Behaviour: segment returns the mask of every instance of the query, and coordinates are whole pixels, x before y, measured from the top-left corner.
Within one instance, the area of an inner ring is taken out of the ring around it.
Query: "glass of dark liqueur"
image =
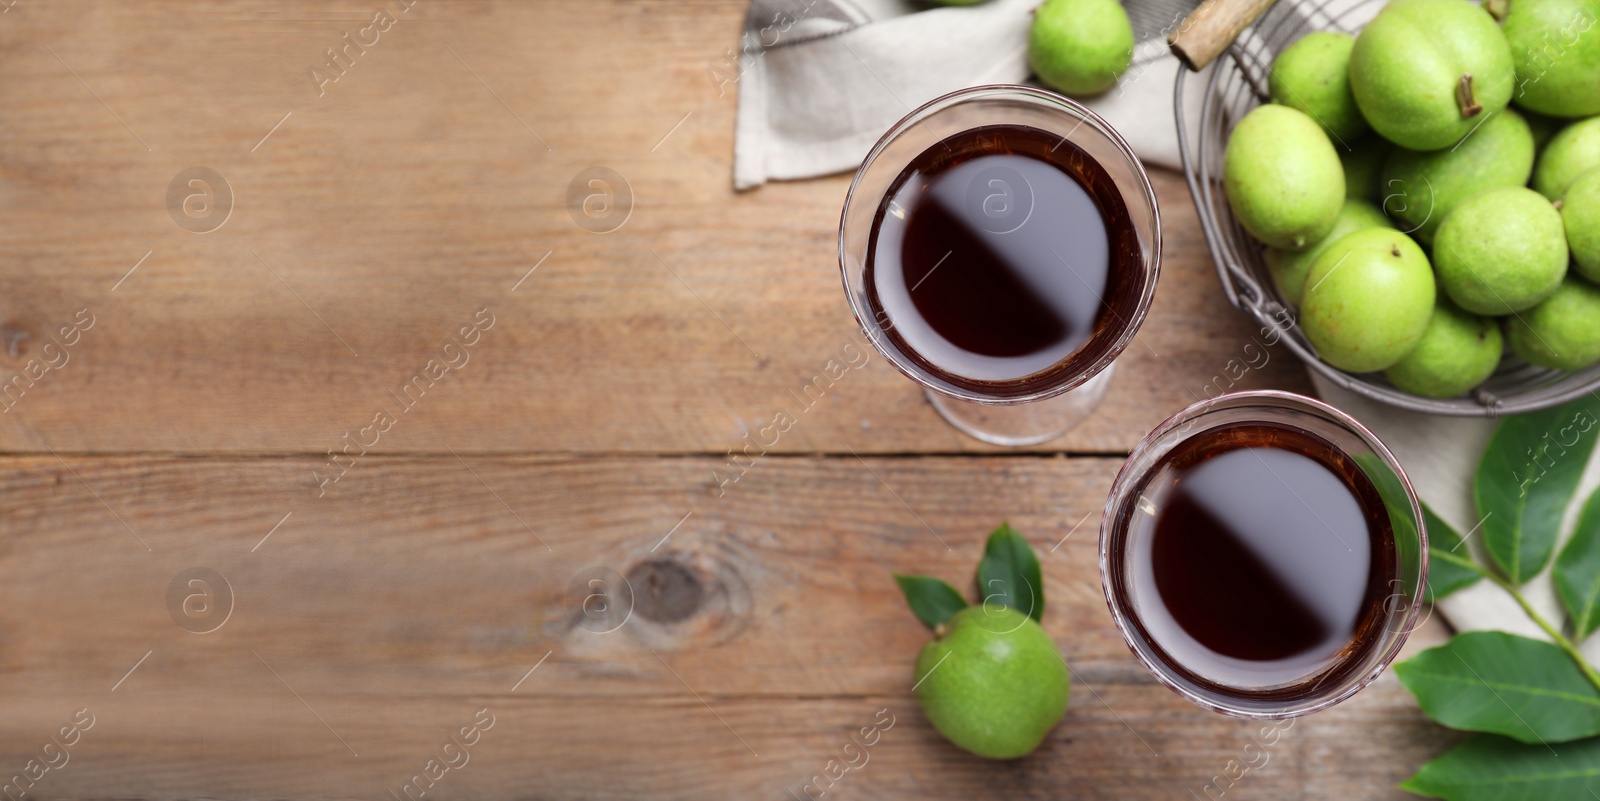
[[[983,86],[948,94],[913,111],[880,139],[855,175],[841,218],[839,256],[846,294],[865,332],[893,365],[924,387],[932,404],[953,426],[979,439],[1001,445],[1031,445],[1057,437],[1086,417],[1106,391],[1114,361],[1133,339],[1154,296],[1162,239],[1155,196],[1141,163],[1116,131],[1091,111],[1057,94],[1022,86]]]
[[[1403,470],[1384,445],[1351,417],[1320,402],[1284,391],[1233,393],[1197,403],[1162,424],[1135,449],[1115,481],[1104,512],[1100,545],[1101,582],[1114,620],[1133,653],[1158,680],[1200,706],[1243,718],[1287,718],[1321,710],[1348,698],[1376,678],[1393,659],[1414,627],[1426,580],[1426,536],[1420,505]]]

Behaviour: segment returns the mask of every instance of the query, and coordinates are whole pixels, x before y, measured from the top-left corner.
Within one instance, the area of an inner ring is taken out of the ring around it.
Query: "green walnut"
[[[1385,376],[1402,391],[1429,398],[1442,398],[1458,396],[1479,385],[1495,371],[1503,352],[1503,337],[1498,323],[1492,318],[1475,315],[1460,309],[1441,293],[1427,328],[1417,346],[1385,372]]]
[[[1129,18],[1119,0],[1046,0],[1036,11],[1030,28],[1029,61],[1032,68],[1045,84],[1069,95],[1084,96],[1098,94],[1110,88],[1130,66],[1135,39]]]
[[[1509,103],[1514,87],[1514,70],[1510,47],[1493,18],[1481,7],[1466,0],[1395,0],[1374,18],[1358,36],[1350,58],[1349,79],[1357,104],[1373,129],[1400,146],[1420,152],[1451,147],[1480,123],[1480,114],[1497,114]]]
[[[1562,202],[1561,214],[1569,248],[1573,261],[1572,267],[1581,275],[1591,281],[1600,282],[1600,166],[1582,174],[1568,189]]]
[[[1578,370],[1600,361],[1600,287],[1576,276],[1568,276],[1551,296],[1533,308],[1507,319],[1507,338],[1514,354],[1530,364],[1561,370]]]
[[[1435,239],[1434,256],[1440,286],[1461,308],[1478,314],[1503,315],[1526,310],[1548,297],[1560,285],[1567,269],[1569,256],[1561,215],[1548,200],[1531,190],[1521,187],[1493,189],[1468,199],[1446,218]]]
[[[1369,228],[1395,228],[1393,222],[1375,205],[1361,199],[1347,199],[1331,231],[1321,240],[1304,250],[1296,251],[1269,249],[1265,257],[1271,275],[1283,298],[1293,306],[1300,303],[1307,274],[1317,258],[1345,235]]]
[[[988,605],[964,608],[936,630],[936,637],[924,647],[917,658],[915,694],[932,725],[951,742],[976,755],[992,759],[1015,759],[1034,751],[1063,715],[1070,696],[1070,677],[1053,641],[1032,618],[1013,609]]]
[[[1300,308],[1302,329],[1324,362],[1339,369],[1356,373],[1384,370],[1396,364],[1418,344],[1427,329],[1436,303],[1436,287],[1427,257],[1413,239],[1398,231],[1374,228],[1355,232],[1342,238],[1318,258],[1308,274]]]
[[[1322,239],[1332,228],[1345,201],[1344,171],[1339,158],[1324,130],[1305,113],[1281,105],[1269,104],[1256,107],[1239,122],[1229,139],[1224,158],[1224,185],[1231,209],[1245,229],[1268,246],[1291,250],[1300,250]]]
[[[1503,7],[1502,30],[1510,45],[1516,73],[1516,86],[1512,101],[1521,107],[1557,117],[1576,118],[1600,114],[1600,20],[1600,0],[1491,0],[1490,11]]]
[[[1541,153],[1533,175],[1532,187],[1552,201],[1562,199],[1569,185],[1581,174],[1600,165],[1600,116],[1569,125],[1556,133]]]
[[[1317,31],[1305,35],[1285,49],[1274,61],[1269,74],[1269,91],[1272,101],[1305,112],[1320,124],[1337,141],[1348,143],[1370,130],[1351,92],[1348,77],[1350,55],[1356,39],[1343,32]]]
[[[1530,128],[1517,112],[1507,110],[1486,119],[1474,133],[1452,149],[1427,152],[1396,149],[1386,163],[1384,173],[1385,211],[1403,222],[1400,229],[1412,232],[1422,243],[1431,243],[1440,224],[1459,203],[1488,189],[1525,186],[1534,168],[1535,148]]]

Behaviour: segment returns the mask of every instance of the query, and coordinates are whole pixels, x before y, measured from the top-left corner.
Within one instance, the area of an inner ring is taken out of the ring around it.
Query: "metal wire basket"
[[[1282,331],[1281,341],[1315,372],[1340,387],[1403,409],[1444,415],[1493,417],[1552,407],[1600,388],[1600,364],[1572,373],[1530,366],[1507,352],[1493,376],[1467,396],[1445,399],[1424,398],[1395,389],[1381,374],[1353,374],[1336,369],[1320,360],[1293,317],[1292,307],[1279,295],[1264,261],[1264,246],[1250,237],[1234,217],[1222,188],[1224,149],[1232,128],[1249,110],[1269,101],[1266,76],[1276,55],[1308,31],[1333,29],[1355,34],[1383,5],[1382,0],[1281,0],[1237,39],[1208,75],[1179,70],[1175,88],[1175,106],[1180,152],[1186,178],[1223,288],[1230,302],[1265,327]],[[1186,83],[1205,80],[1198,120],[1186,111]]]

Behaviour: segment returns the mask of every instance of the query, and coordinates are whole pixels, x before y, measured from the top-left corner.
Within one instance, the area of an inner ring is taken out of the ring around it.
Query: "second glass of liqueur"
[[[1376,678],[1396,655],[1414,625],[1426,582],[1426,534],[1420,504],[1400,465],[1378,439],[1349,416],[1318,401],[1277,390],[1233,393],[1195,404],[1162,424],[1135,449],[1116,479],[1105,509],[1101,540],[1102,584],[1115,622],[1133,653],[1161,682],[1203,707],[1241,717],[1284,718],[1321,710],[1348,697]]]
[[[1082,420],[1104,394],[1115,359],[1132,340],[1153,298],[1160,255],[1160,228],[1154,194],[1141,164],[1115,130],[1082,106],[1055,94],[1022,86],[989,86],[964,90],[939,98],[909,114],[878,142],[856,175],[841,218],[840,259],[847,295],[864,330],[891,363],[926,389],[931,403],[952,425],[979,439],[1000,445],[1027,445],[1055,438]]]

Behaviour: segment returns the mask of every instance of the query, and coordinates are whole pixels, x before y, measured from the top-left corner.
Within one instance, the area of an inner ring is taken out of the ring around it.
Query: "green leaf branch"
[[[1023,536],[1003,522],[989,536],[974,578],[979,604],[1010,608],[1029,616],[1036,622],[1041,621],[1045,606],[1041,566],[1031,547]],[[927,626],[935,630],[969,605],[958,590],[940,579],[928,576],[895,574],[895,579],[914,615]]]
[[[1430,547],[1430,560],[1440,560],[1470,571],[1498,586],[1514,599],[1533,623],[1537,625],[1565,655],[1571,659],[1596,691],[1600,693],[1600,675],[1581,654],[1573,640],[1564,635],[1561,630],[1550,622],[1533,607],[1519,586],[1501,577],[1467,557],[1452,553],[1434,552]],[[1590,498],[1589,506],[1596,506],[1600,498],[1600,491]]]
[[[1553,409],[1508,418],[1498,426],[1474,475],[1473,492],[1486,560],[1477,560],[1460,534],[1427,508],[1424,512],[1429,535],[1429,601],[1436,601],[1485,579],[1507,593],[1550,641],[1491,631],[1465,632],[1396,666],[1396,674],[1429,717],[1450,728],[1480,733],[1422,767],[1402,788],[1416,794],[1459,801],[1566,798],[1600,776],[1600,672],[1583,657],[1578,645],[1600,627],[1600,490],[1585,500],[1571,539],[1557,552],[1561,523],[1577,497],[1580,481],[1600,436],[1600,398],[1592,395]],[[1525,584],[1552,564],[1552,577],[1566,617],[1553,621],[1528,601]]]

